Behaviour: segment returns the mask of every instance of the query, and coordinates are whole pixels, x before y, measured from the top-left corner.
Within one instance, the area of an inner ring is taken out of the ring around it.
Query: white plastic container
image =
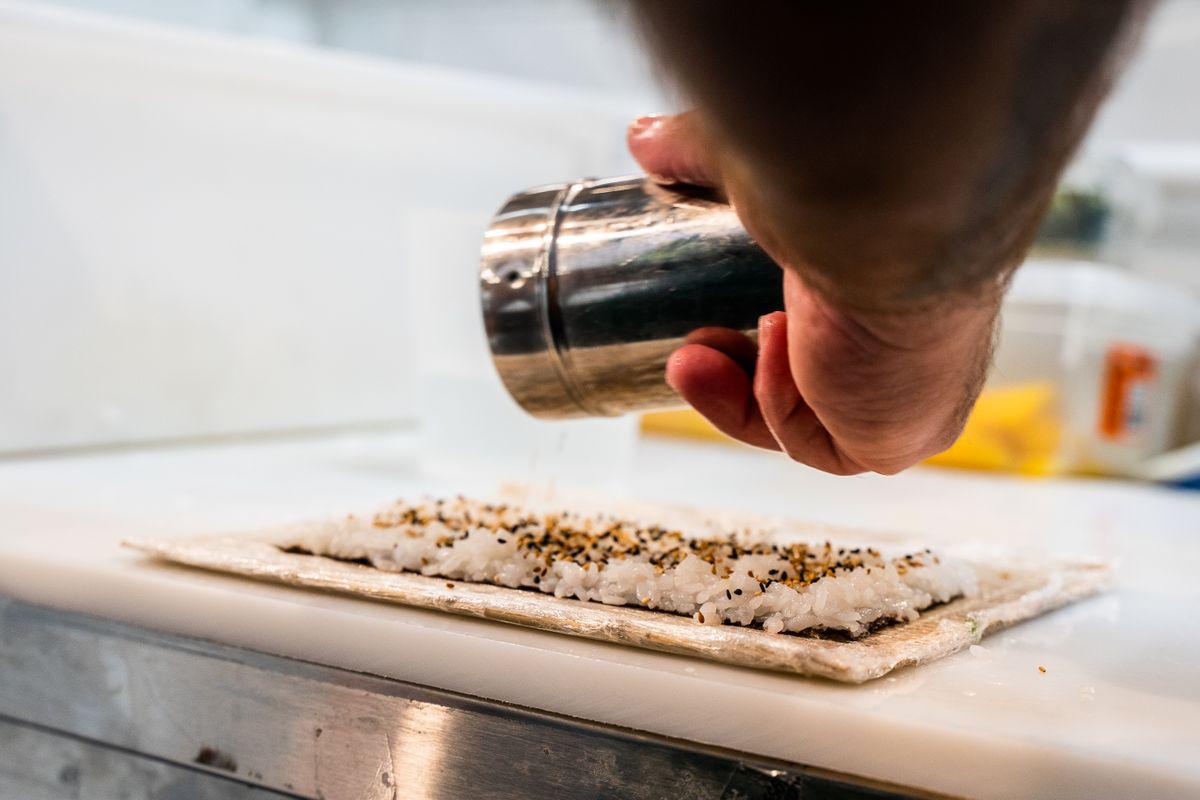
[[[1046,470],[1132,474],[1141,461],[1173,446],[1179,408],[1200,332],[1200,304],[1183,290],[1118,268],[1088,262],[1033,260],[1019,269],[1003,308],[1001,334],[983,403],[990,397],[1019,397],[1031,407],[1035,396],[1045,407],[1040,422],[1047,432],[1039,444],[1053,448]],[[1010,414],[1016,428],[1034,424]]]
[[[1107,168],[1103,183],[1113,211],[1102,252],[1104,260],[1126,267],[1135,272],[1163,279],[1200,293],[1200,143],[1144,143],[1122,147]]]
[[[476,215],[471,236],[460,234],[467,225],[460,212],[426,210],[410,219],[410,239],[418,249],[418,262],[429,267],[413,271],[410,317],[415,324],[414,341],[416,399],[419,411],[421,470],[427,477],[457,479],[465,476],[526,484],[536,494],[571,485],[622,491],[634,454],[638,429],[637,417],[549,421],[536,419],[520,408],[505,389],[493,365],[483,325],[478,284],[480,248],[484,226]]]

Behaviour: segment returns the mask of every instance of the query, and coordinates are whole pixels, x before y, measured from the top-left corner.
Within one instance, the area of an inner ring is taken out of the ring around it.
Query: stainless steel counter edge
[[[56,734],[135,757],[144,757],[304,798],[584,798],[846,798],[931,797],[839,775],[482,700],[397,681],[151,631],[96,618],[30,605],[0,596],[0,716],[18,727],[36,726],[44,736]],[[99,761],[93,758],[61,766],[71,776]],[[21,750],[0,754],[0,773]]]

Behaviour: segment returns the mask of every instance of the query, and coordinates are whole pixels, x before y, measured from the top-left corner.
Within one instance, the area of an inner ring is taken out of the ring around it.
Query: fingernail
[[[673,371],[679,367],[683,362],[683,358],[681,354],[682,347],[671,353],[668,359],[664,375],[666,383],[674,390],[678,390],[672,378]]]
[[[662,125],[663,115],[657,114],[639,116],[629,127],[629,132],[631,136],[642,136]]]
[[[672,377],[672,371],[669,365],[664,374],[664,381],[670,388],[678,393],[678,388],[675,384],[675,382]]]

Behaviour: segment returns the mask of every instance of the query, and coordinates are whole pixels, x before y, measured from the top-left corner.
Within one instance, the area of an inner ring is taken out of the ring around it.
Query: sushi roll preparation
[[[703,625],[737,624],[769,632],[840,631],[856,638],[883,624],[915,620],[923,608],[977,592],[977,576],[969,564],[928,551],[887,556],[873,547],[840,547],[830,542],[778,544],[765,539],[763,533],[747,530],[717,538],[685,535],[682,531],[611,516],[556,512],[542,513],[503,503],[490,503],[458,498],[415,503],[399,502],[368,518],[351,516],[283,545],[292,551],[353,561],[364,560],[376,569],[538,591],[558,597],[621,606],[633,606],[686,616]]]
[[[1200,0],[1014,0],[941,4],[685,0],[0,0],[0,587],[0,800],[1176,800],[1200,800],[1200,481],[1200,102]]]
[[[396,502],[378,511],[236,535],[177,540],[133,540],[125,543],[158,559],[290,585],[323,590],[742,666],[857,683],[881,677],[900,666],[927,663],[974,645],[990,632],[1105,590],[1112,579],[1111,569],[1097,563],[1026,563],[1016,558],[983,563],[927,548],[917,550],[826,540],[810,543],[753,526],[703,523],[693,530],[650,522],[631,515],[556,510],[461,497]]]

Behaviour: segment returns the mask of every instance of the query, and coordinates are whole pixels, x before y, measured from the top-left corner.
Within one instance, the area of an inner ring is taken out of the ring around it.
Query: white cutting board
[[[498,624],[270,585],[150,563],[117,547],[122,537],[229,531],[367,507],[413,489],[480,491],[481,481],[436,486],[413,477],[404,440],[374,437],[0,463],[0,593],[178,632],[590,719],[957,795],[984,798],[1195,797],[1200,791],[1200,643],[1193,620],[1200,584],[1190,577],[1200,558],[1200,498],[1147,487],[1097,481],[1043,482],[920,470],[894,478],[835,479],[792,467],[768,454],[695,445],[646,444],[630,477],[642,497],[799,514],[816,521],[920,532],[934,545],[953,538],[1035,545],[1064,554],[1087,554],[1119,561],[1117,592],[1012,628],[986,641],[986,653],[965,653],[856,687],[746,670]]]

